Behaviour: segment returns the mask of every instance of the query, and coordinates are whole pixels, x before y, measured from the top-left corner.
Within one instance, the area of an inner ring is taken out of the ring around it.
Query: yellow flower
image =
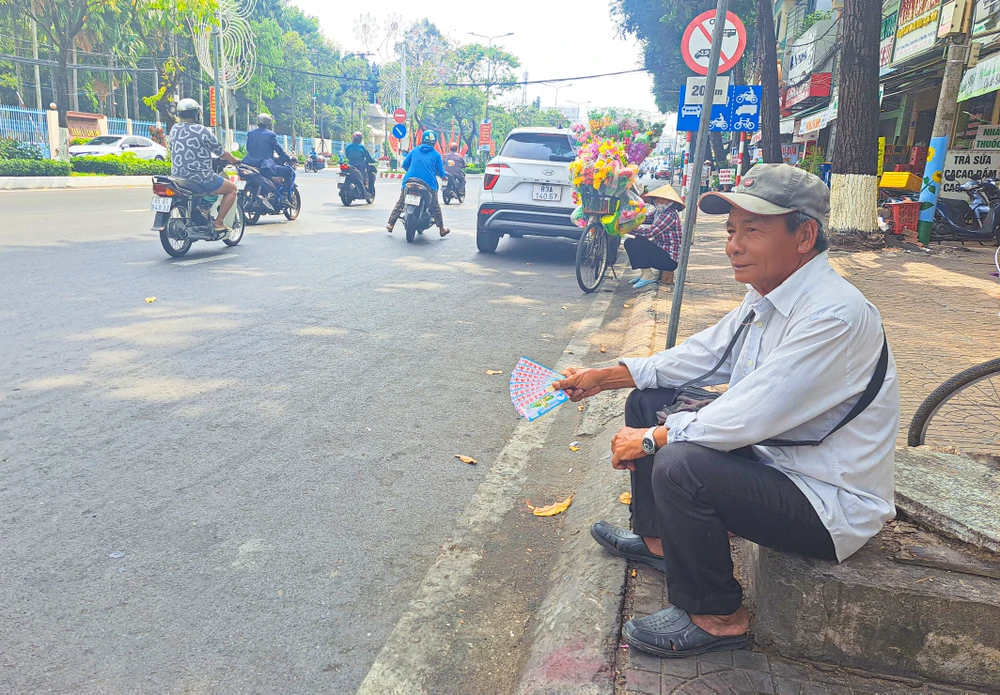
[[[931,178],[932,178],[935,182],[940,183],[942,182],[942,172],[943,171],[939,170],[933,173]]]
[[[935,148],[931,146],[931,147],[928,148],[927,159],[928,163],[934,159],[936,153]]]

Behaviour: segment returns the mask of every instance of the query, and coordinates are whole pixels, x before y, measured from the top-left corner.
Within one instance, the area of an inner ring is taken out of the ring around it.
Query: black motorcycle
[[[241,181],[240,199],[242,203],[243,216],[247,224],[255,225],[262,215],[275,215],[282,214],[290,221],[297,218],[301,210],[301,197],[297,184],[293,184],[291,193],[287,194],[280,192],[275,182],[259,168],[245,163],[239,163],[237,168]]]
[[[364,200],[371,205],[375,199],[375,189],[374,182],[377,169],[374,165],[368,165],[367,180],[363,177],[362,171],[346,162],[340,165],[340,180],[338,184],[339,196],[344,206],[350,206],[354,200]]]
[[[431,212],[431,205],[432,197],[437,195],[436,191],[431,190],[429,186],[419,179],[410,179],[406,184],[404,201],[405,205],[403,216],[407,242],[413,242],[417,233],[421,234],[433,224]]]
[[[961,184],[958,188],[970,198],[968,202],[939,197],[931,231],[931,240],[938,242],[947,241],[976,242],[1000,245],[1000,191],[998,191],[998,182],[994,179],[973,180]]]
[[[466,195],[465,180],[452,173],[448,172],[445,184],[442,190],[442,196],[444,204],[450,204],[452,199],[457,199],[459,203],[463,203]]]
[[[158,232],[164,249],[172,258],[186,255],[194,241],[221,241],[229,246],[235,246],[241,241],[245,228],[241,196],[237,201],[226,221],[231,230],[221,232],[214,229],[213,224],[221,196],[203,193],[202,187],[181,177],[153,176],[153,196],[150,209],[156,213],[152,230]],[[222,160],[214,160],[213,169],[220,174],[226,165]]]

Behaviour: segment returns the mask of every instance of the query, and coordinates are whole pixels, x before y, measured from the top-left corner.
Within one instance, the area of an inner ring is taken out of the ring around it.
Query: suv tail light
[[[153,190],[154,194],[160,197],[173,197],[176,192],[165,183],[153,183]]]
[[[501,164],[490,164],[485,168],[484,185],[484,190],[492,190],[496,184],[503,169],[510,169],[508,165],[500,163]]]
[[[350,167],[349,164],[343,163],[344,164],[340,164],[340,169],[343,173],[344,172],[348,171]]]

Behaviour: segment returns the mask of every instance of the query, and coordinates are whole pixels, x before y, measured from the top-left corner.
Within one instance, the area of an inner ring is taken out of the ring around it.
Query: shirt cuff
[[[641,390],[652,388],[656,388],[658,384],[656,369],[649,358],[622,358],[618,362],[627,367],[637,388]]]
[[[691,411],[681,411],[668,416],[664,424],[668,429],[668,443],[673,443],[676,441],[690,441],[695,427],[690,427],[695,421],[697,417],[697,412]]]

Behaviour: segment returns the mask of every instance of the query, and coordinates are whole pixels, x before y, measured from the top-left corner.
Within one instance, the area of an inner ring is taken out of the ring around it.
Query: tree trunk
[[[831,182],[831,231],[841,234],[870,236],[878,233],[877,214],[877,167],[879,108],[879,66],[878,62],[881,12],[880,6],[867,0],[845,0],[841,18],[841,53],[838,79],[839,95],[837,126],[838,131],[833,154],[833,174]]]
[[[761,51],[761,71],[762,99],[760,119],[761,139],[760,144],[763,155],[763,161],[767,163],[782,163],[780,136],[780,94],[778,86],[777,53],[773,13],[773,3],[769,0],[757,0],[757,28],[758,32],[757,43]],[[877,3],[871,3],[875,6],[882,7]],[[878,61],[875,62],[877,72]]]
[[[69,49],[67,45],[58,49],[57,65],[52,69],[53,85],[53,91],[55,96],[58,113],[59,128],[68,128],[67,113],[69,109],[68,66]]]
[[[717,168],[722,168],[726,166],[728,162],[728,153],[722,139],[722,133],[717,131],[710,132],[710,140],[715,166]]]

